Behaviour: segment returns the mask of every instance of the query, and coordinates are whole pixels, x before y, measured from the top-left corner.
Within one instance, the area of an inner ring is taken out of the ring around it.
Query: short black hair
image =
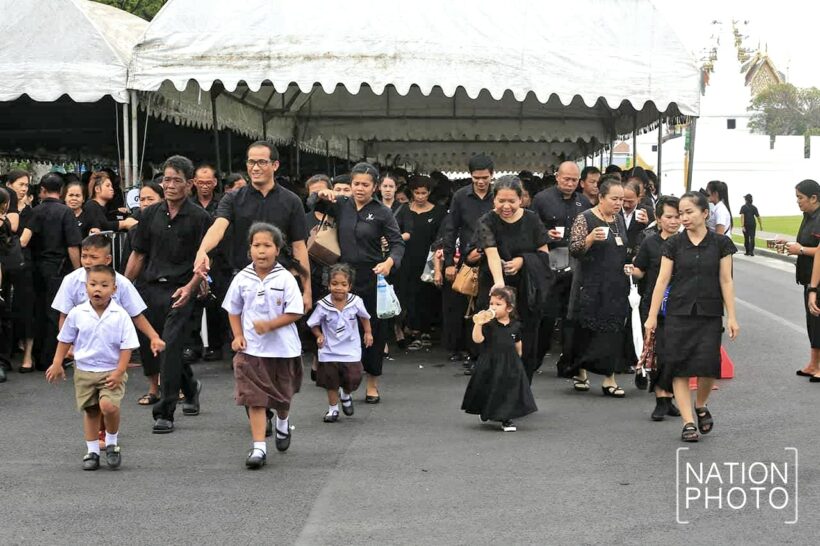
[[[147,181],[143,183],[141,189],[146,188],[150,189],[156,193],[161,199],[164,199],[164,191],[161,185],[153,181]]]
[[[673,207],[676,211],[679,210],[679,206],[680,202],[679,198],[674,196],[661,196],[658,200],[656,207],[655,214],[656,218],[660,218],[664,212],[664,207],[668,206]]]
[[[583,181],[591,174],[601,174],[601,171],[597,167],[591,166],[587,166],[581,171],[580,180]]]
[[[184,176],[186,181],[191,180],[194,175],[194,166],[191,160],[186,157],[179,155],[175,155],[168,158],[163,164],[161,169],[164,173],[165,169],[170,167]]]
[[[307,180],[305,184],[305,188],[307,189],[313,184],[320,182],[324,183],[328,189],[332,189],[330,179],[327,175],[320,173],[321,174],[316,174],[312,176]]]
[[[415,175],[409,180],[408,185],[411,192],[419,188],[426,188],[430,192],[434,186],[434,184],[431,178],[427,176],[421,175]]]
[[[494,164],[493,159],[485,154],[481,153],[471,157],[468,163],[468,171],[471,173],[476,171],[487,170],[492,174],[494,171]]]
[[[245,180],[245,178],[242,174],[238,173],[232,173],[225,178],[224,187],[226,189],[232,189],[237,181],[241,180]]]
[[[279,153],[277,149],[271,142],[264,140],[260,140],[256,141],[249,145],[246,151],[246,155],[249,150],[253,148],[260,147],[264,147],[268,149],[270,153],[269,157],[271,161],[279,161]]]
[[[81,246],[82,249],[92,249],[90,248],[107,250],[110,255],[112,248],[111,240],[108,236],[101,233],[96,233],[88,236],[82,241]]]
[[[58,173],[48,173],[42,177],[39,186],[49,194],[60,194],[64,184],[63,177]]]
[[[210,169],[213,173],[215,177],[219,174],[216,167],[212,162],[206,161],[202,161],[196,165],[194,170],[194,174],[199,170],[205,168]]]
[[[623,171],[622,170],[619,166],[614,164],[609,164],[605,169],[605,174],[617,173],[621,173]]]
[[[89,277],[91,273],[103,273],[109,275],[112,280],[116,281],[116,275],[115,271],[113,267],[109,265],[96,265],[91,267],[88,271]]]
[[[347,185],[351,185],[352,179],[351,174],[339,174],[341,175],[334,176],[332,180],[332,185],[340,184]]]

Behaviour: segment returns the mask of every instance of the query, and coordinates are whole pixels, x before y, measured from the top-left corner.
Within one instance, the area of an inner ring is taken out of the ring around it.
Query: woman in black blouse
[[[107,210],[109,203],[114,199],[115,195],[113,183],[106,172],[101,171],[93,174],[89,183],[90,191],[90,198],[83,206],[84,223],[82,230],[83,238],[92,232],[129,230],[138,222],[133,218],[126,218],[122,220],[109,220]]]
[[[622,271],[627,262],[628,242],[626,238],[626,226],[620,213],[624,198],[624,188],[621,182],[615,179],[602,181],[599,187],[599,200],[596,206],[576,216],[571,232],[570,253],[580,262],[573,279],[570,313],[578,325],[573,336],[573,353],[578,372],[573,378],[573,387],[576,391],[587,392],[590,388],[587,372],[603,375],[602,391],[605,396],[620,398],[625,396],[624,390],[616,384],[615,373],[624,370],[624,354],[625,326],[629,310],[627,297],[629,289],[628,280]]]
[[[440,304],[435,287],[431,284],[420,280],[425,267],[430,249],[437,236],[446,210],[430,202],[429,198],[432,187],[432,180],[426,176],[413,176],[409,182],[409,186],[413,199],[396,218],[401,230],[402,218],[408,226],[407,231],[402,231],[402,236],[405,240],[405,253],[400,274],[399,295],[402,305],[407,311],[407,325],[412,336],[416,338],[408,347],[409,350],[417,350],[431,346],[430,333],[432,314],[430,310],[439,308]]]
[[[494,209],[480,218],[475,233],[475,248],[485,255],[479,266],[479,293],[476,307],[483,310],[489,303],[490,292],[497,287],[511,286],[516,290],[518,301],[517,311],[522,325],[522,358],[529,381],[540,364],[537,360],[538,329],[552,275],[549,265],[548,248],[549,236],[537,213],[522,207],[523,188],[518,176],[507,175],[500,178],[494,185]]]
[[[722,320],[724,305],[727,313],[726,328],[732,341],[738,336],[739,328],[736,318],[732,274],[732,255],[737,251],[734,243],[727,237],[708,230],[707,223],[709,208],[705,196],[698,192],[687,192],[680,199],[679,211],[684,231],[669,238],[664,245],[661,266],[645,326],[648,334],[656,329],[658,314],[670,286],[665,308],[664,351],[659,355],[672,370],[674,392],[684,425],[681,436],[683,441],[694,442],[699,440],[698,430],[702,434],[710,433],[715,423],[706,405],[715,380],[720,375]],[[695,409],[698,426],[695,427],[689,383],[689,377],[698,377],[698,384]]]
[[[352,197],[337,196],[332,190],[322,190],[309,200],[309,205],[315,204],[317,210],[325,212],[335,217],[341,254],[340,261],[350,264],[355,270],[354,293],[362,298],[371,318],[373,345],[362,349],[362,363],[367,376],[366,403],[379,403],[378,377],[382,374],[382,368],[387,331],[386,322],[377,316],[376,284],[378,275],[387,277],[393,268],[399,268],[404,254],[404,244],[392,211],[373,197],[379,178],[378,170],[370,164],[358,163],[351,170]],[[386,239],[389,253],[385,259],[382,249],[382,238]]]
[[[63,201],[72,211],[82,234],[84,221],[83,209],[83,205],[85,201],[85,187],[82,182],[77,179],[66,184],[63,191]]]
[[[808,179],[800,182],[796,187],[797,204],[803,214],[803,219],[797,237],[797,241],[787,245],[788,253],[797,256],[796,269],[796,282],[804,287],[804,303],[806,314],[806,323],[811,349],[810,362],[802,369],[795,372],[799,376],[811,377],[810,382],[820,382],[820,318],[810,313],[809,304],[810,285],[815,286],[811,282],[813,262],[817,254],[820,230],[820,184],[813,180]]]

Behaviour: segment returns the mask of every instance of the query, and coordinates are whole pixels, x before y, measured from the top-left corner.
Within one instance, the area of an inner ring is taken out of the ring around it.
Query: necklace
[[[607,220],[604,214],[601,210],[599,206],[594,207],[597,209],[603,222],[608,226],[613,233],[615,237],[620,237],[616,215],[612,214],[612,220]]]

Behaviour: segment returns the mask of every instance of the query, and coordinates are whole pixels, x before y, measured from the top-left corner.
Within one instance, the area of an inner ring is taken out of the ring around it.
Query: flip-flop
[[[573,387],[575,391],[582,392],[586,392],[590,390],[590,384],[588,379],[584,379],[582,380],[578,378],[574,377],[572,379],[573,383]]]
[[[815,374],[805,372],[801,369],[802,370],[797,370],[796,373],[797,376],[807,377],[811,377]]]
[[[156,394],[152,393],[147,393],[138,399],[138,404],[144,406],[152,405],[158,402],[160,399]]]

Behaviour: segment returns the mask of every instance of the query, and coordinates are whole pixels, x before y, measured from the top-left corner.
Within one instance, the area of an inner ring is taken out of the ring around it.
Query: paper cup
[[[606,227],[602,227],[598,228],[601,229],[604,231],[606,239],[607,237],[608,239],[610,229],[611,228],[607,226]]]
[[[558,226],[554,228],[559,234],[560,237],[563,238],[565,234],[565,227],[563,226]]]

